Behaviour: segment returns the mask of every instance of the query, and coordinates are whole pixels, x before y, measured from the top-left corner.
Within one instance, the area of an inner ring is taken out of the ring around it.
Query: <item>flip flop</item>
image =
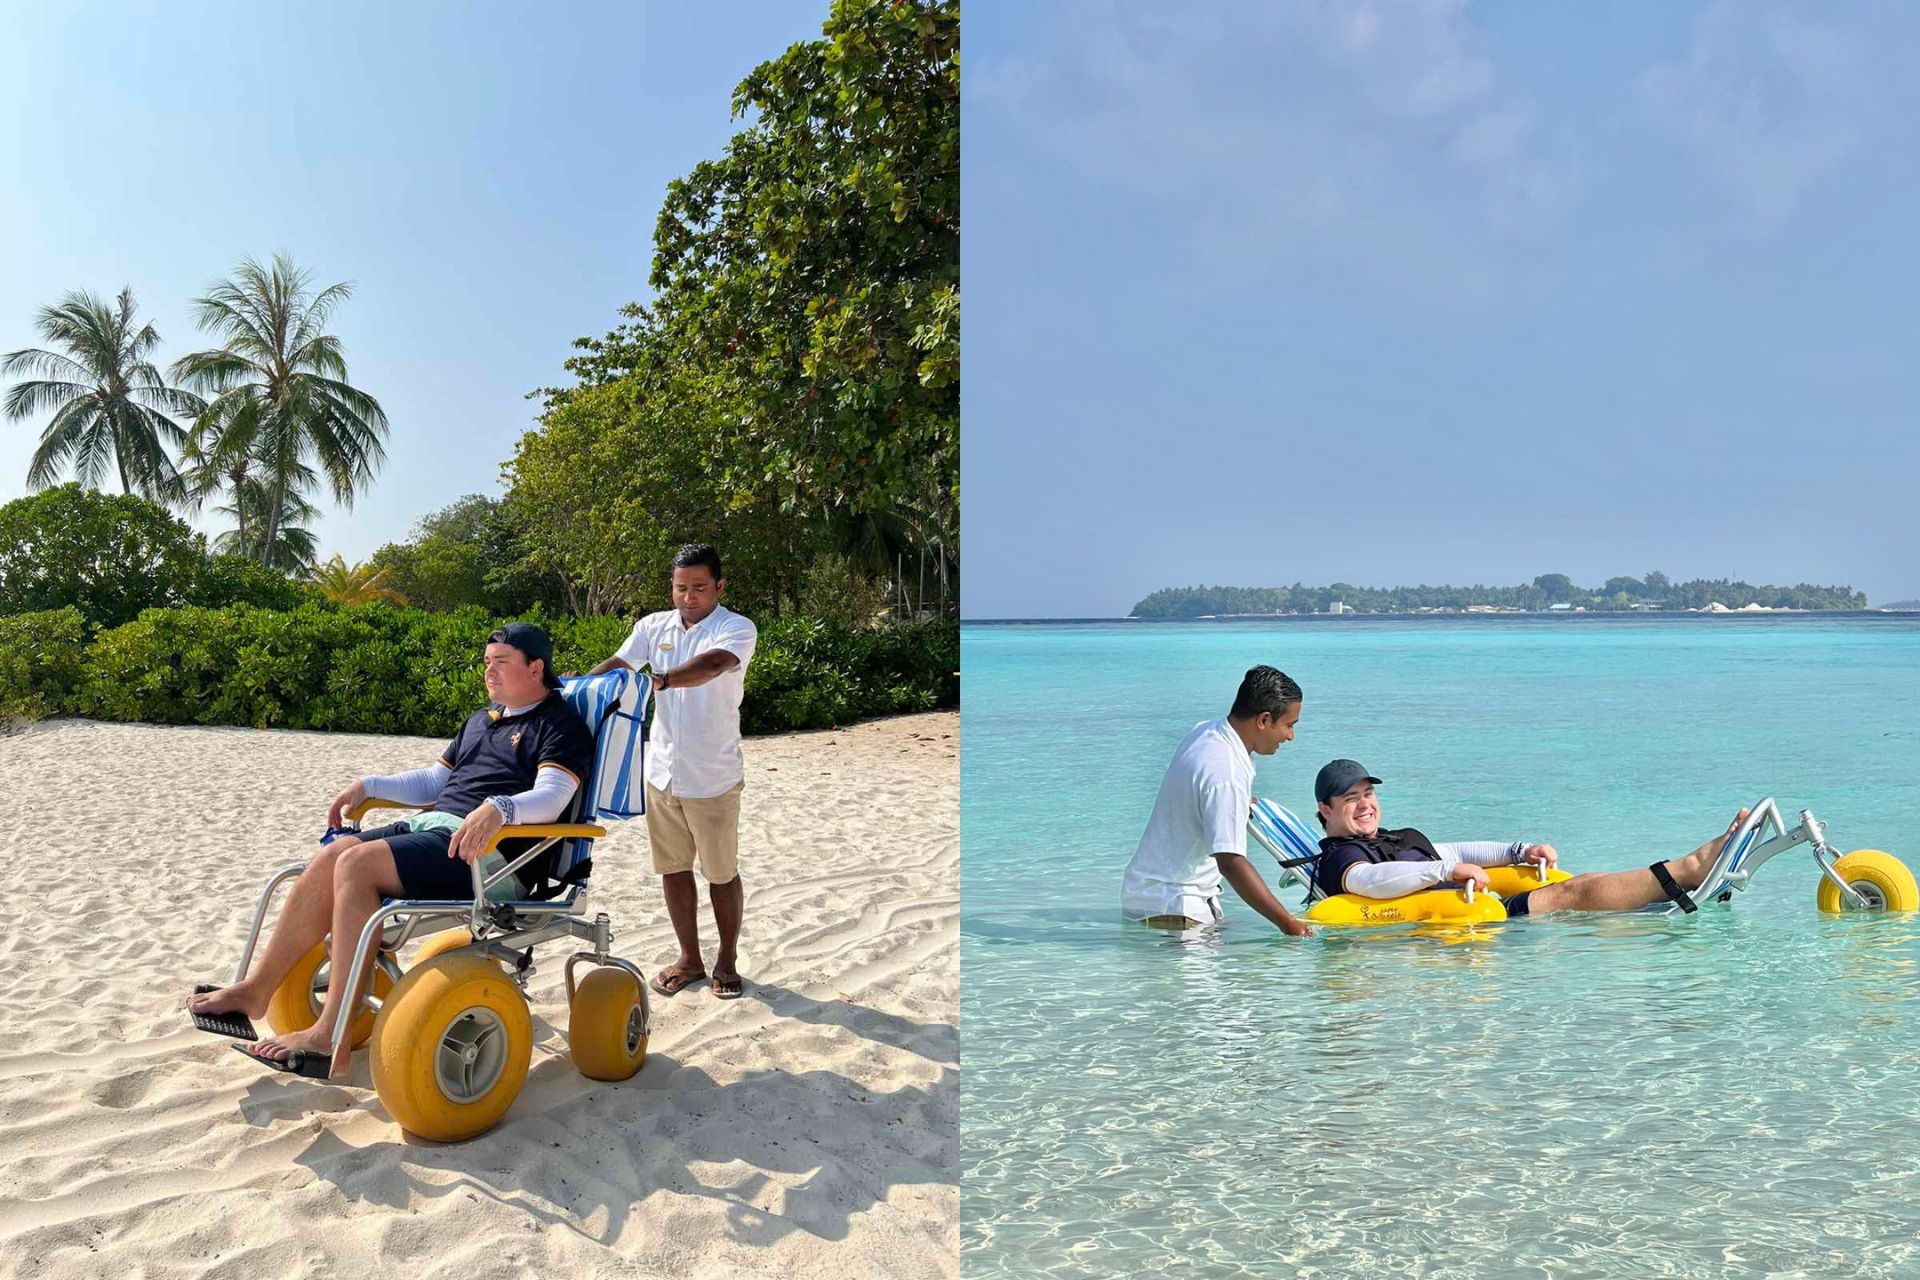
[[[251,1021],[243,1012],[237,1010],[214,1014],[189,1013],[197,1029],[246,1041],[258,1041],[258,1035]],[[195,986],[193,995],[215,992],[221,988],[214,984],[202,983]]]
[[[308,1078],[324,1080],[330,1078],[330,1055],[318,1051],[294,1050],[283,1060],[269,1059],[254,1053],[239,1045],[231,1046],[235,1052],[240,1053],[257,1063],[282,1073],[293,1074]]]
[[[704,979],[708,976],[704,970],[688,973],[664,969],[650,980],[649,985],[658,994],[668,997],[674,996],[694,982]]]
[[[738,999],[743,993],[744,985],[743,978],[737,972],[726,976],[716,974],[710,979],[711,990],[717,998],[725,1000]]]

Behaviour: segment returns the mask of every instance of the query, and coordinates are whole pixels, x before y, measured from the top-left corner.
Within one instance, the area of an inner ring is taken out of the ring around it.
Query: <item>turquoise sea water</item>
[[[1204,625],[969,626],[963,630],[963,1273],[968,1276],[1121,1276],[1920,1277],[1920,918],[1818,914],[1815,865],[1802,849],[1776,857],[1733,904],[1678,921],[1634,915],[1536,918],[1463,936],[1386,930],[1283,939],[1227,891],[1228,927],[1201,943],[1176,940],[1120,921],[1117,887],[1173,748],[1194,722],[1223,713],[1246,666],[1268,661],[1298,679],[1307,695],[1297,741],[1257,761],[1256,792],[1309,814],[1313,772],[1333,755],[1355,756],[1379,776],[1386,825],[1417,825],[1435,839],[1523,838],[1553,842],[1572,871],[1633,867],[1692,848],[1762,794],[1821,817],[1838,848],[1882,847],[1920,868],[1920,625],[1908,618],[1354,620]]]

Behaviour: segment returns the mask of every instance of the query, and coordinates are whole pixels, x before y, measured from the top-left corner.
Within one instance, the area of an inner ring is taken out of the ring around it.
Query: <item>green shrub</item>
[[[69,607],[0,618],[0,721],[22,718],[39,719],[70,709],[69,702],[81,675],[86,623],[77,609]]]
[[[71,655],[65,664],[46,665],[33,686],[50,706],[105,720],[184,724],[214,724],[450,737],[467,715],[486,702],[480,659],[487,634],[502,621],[474,608],[440,614],[382,604],[350,607],[310,602],[287,612],[247,607],[155,609],[98,635],[81,652],[81,623],[74,610],[39,618],[70,617],[55,647]],[[953,624],[927,624],[872,630],[808,619],[782,619],[765,626],[747,681],[742,727],[750,733],[834,726],[864,717],[957,706],[958,633]],[[546,627],[555,641],[555,667],[562,672],[583,672],[617,650],[631,624],[615,617],[549,618],[537,612],[522,617]],[[0,691],[13,687],[0,675]]]
[[[158,504],[136,496],[105,494],[70,483],[0,505],[0,616],[75,607],[90,625],[118,625],[135,617],[142,609],[187,603],[205,563],[204,539]]]
[[[207,559],[189,593],[191,604],[212,608],[234,605],[247,605],[267,609],[291,610],[316,597],[316,592],[278,570],[267,568],[242,555],[222,554]]]

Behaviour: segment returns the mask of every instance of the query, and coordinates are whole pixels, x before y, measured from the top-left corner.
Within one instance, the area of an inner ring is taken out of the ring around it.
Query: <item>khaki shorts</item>
[[[743,783],[718,796],[698,799],[677,797],[646,784],[647,811],[646,820],[654,872],[662,875],[691,871],[697,858],[703,874],[710,884],[727,884],[738,877],[737,843],[739,809]]]

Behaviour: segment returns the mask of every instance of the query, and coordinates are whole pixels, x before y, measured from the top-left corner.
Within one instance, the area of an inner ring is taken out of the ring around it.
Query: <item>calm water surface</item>
[[[1118,920],[1118,884],[1173,748],[1194,722],[1223,712],[1245,667],[1269,661],[1296,677],[1307,694],[1298,740],[1258,763],[1256,792],[1308,813],[1313,772],[1333,755],[1355,756],[1381,777],[1385,820],[1443,838],[1550,840],[1572,870],[1635,867],[1693,846],[1762,794],[1818,814],[1839,848],[1882,847],[1920,866],[1920,624],[1871,619],[1486,620],[1196,625],[978,626],[963,630],[964,1273],[970,1277],[1116,1275],[1538,1277],[1920,1277],[1920,919],[1818,915],[1811,857],[1782,854],[1734,904],[1679,921],[1637,916],[1537,918],[1470,934],[1370,931],[1284,940],[1228,893],[1228,927],[1202,943],[1170,939]]]

